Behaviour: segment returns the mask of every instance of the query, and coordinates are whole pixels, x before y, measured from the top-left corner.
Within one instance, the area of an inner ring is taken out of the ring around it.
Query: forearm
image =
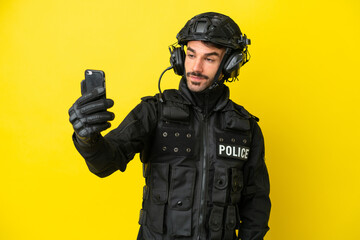
[[[75,146],[86,162],[90,171],[100,177],[105,177],[111,174],[117,170],[125,171],[128,162],[133,159],[136,153],[141,152],[144,146],[156,125],[157,117],[156,110],[156,106],[153,101],[147,102],[144,101],[131,111],[118,127],[111,131],[103,137],[100,135],[98,140],[90,145],[85,143],[79,143],[74,133],[73,138]]]
[[[89,169],[92,173],[100,177],[105,177],[109,175],[118,170],[124,171],[126,167],[126,163],[125,157],[116,157],[116,152],[115,148],[110,145],[108,141],[106,141],[101,135],[97,142],[90,145],[85,143],[80,142],[76,137],[75,132],[73,135],[73,141],[76,148],[83,158],[84,158]]]

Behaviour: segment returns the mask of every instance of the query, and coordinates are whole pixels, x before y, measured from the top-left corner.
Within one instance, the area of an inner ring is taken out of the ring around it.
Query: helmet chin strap
[[[220,79],[219,80],[221,73],[222,75],[222,70],[224,66],[226,61],[227,61],[228,57],[230,54],[231,50],[230,48],[226,48],[226,51],[222,60],[217,71],[216,75],[215,75],[213,83],[210,85],[208,89],[210,90],[224,83],[224,76]]]

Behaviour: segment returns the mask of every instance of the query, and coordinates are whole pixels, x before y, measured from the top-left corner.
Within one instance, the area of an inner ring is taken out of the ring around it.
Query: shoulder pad
[[[157,99],[156,96],[144,96],[146,97],[142,97],[141,100],[143,101],[147,101],[154,100],[155,101]]]
[[[255,120],[257,122],[259,122],[259,118],[249,113],[251,118]]]
[[[234,102],[234,106],[236,110],[247,118],[251,118],[255,120],[257,122],[259,122],[259,118],[255,116],[250,113],[242,106],[235,103]]]
[[[174,89],[168,89],[163,92],[163,95],[164,101],[170,101],[179,103],[184,104],[190,104],[186,99],[185,100],[181,94],[180,94],[178,90]]]

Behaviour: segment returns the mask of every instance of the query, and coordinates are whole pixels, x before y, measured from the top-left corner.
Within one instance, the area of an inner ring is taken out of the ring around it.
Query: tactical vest
[[[165,101],[158,104],[158,123],[151,142],[141,156],[144,166],[144,175],[146,183],[143,195],[143,208],[140,213],[140,220],[142,239],[193,239],[230,240],[237,239],[236,234],[240,222],[238,208],[243,188],[243,166],[251,154],[251,132],[252,126],[251,116],[245,109],[229,100],[225,103],[224,107],[212,113],[206,118],[191,104],[182,97],[177,90],[168,90],[163,93]]]

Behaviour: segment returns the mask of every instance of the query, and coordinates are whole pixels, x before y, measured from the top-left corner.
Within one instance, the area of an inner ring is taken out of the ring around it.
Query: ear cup
[[[185,71],[184,67],[185,57],[185,52],[183,46],[180,47],[173,47],[170,51],[171,54],[170,59],[171,66],[172,66],[175,73],[175,74],[183,76]]]
[[[235,52],[231,54],[225,63],[223,69],[223,74],[228,77],[235,77],[238,75],[238,71],[240,68],[245,62],[245,54],[242,52]]]

